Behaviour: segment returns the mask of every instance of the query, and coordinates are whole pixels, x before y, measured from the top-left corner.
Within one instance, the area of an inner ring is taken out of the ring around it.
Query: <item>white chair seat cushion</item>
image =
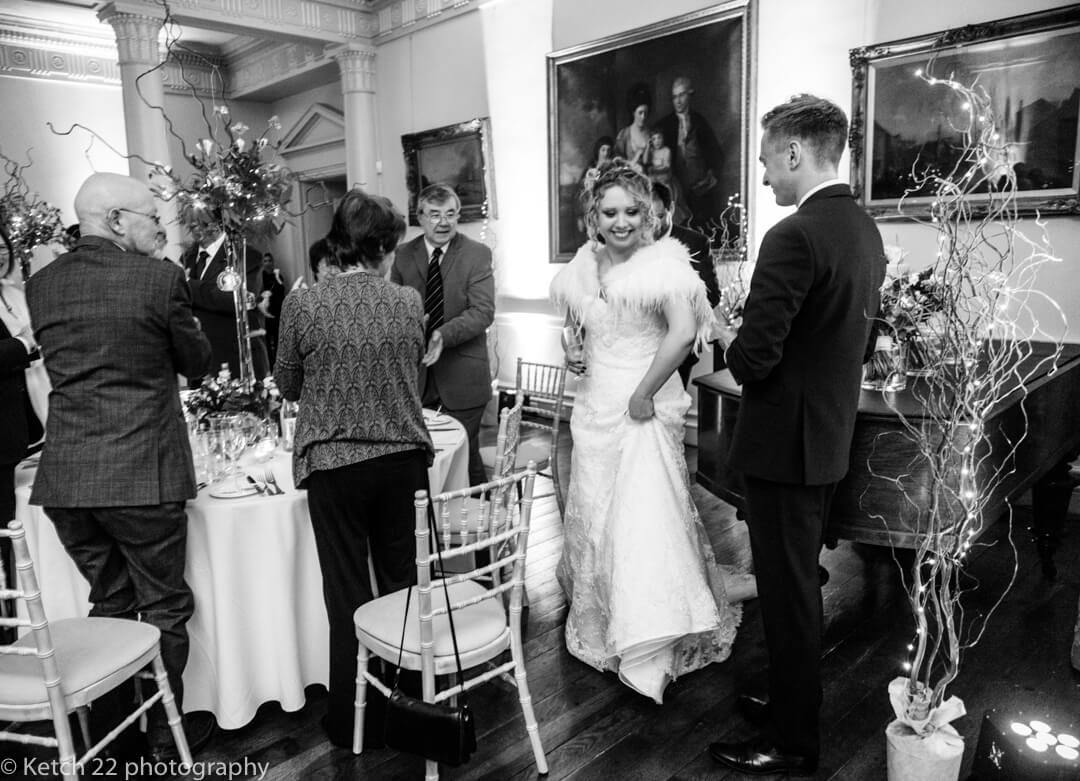
[[[523,469],[530,461],[534,461],[537,465],[546,464],[547,460],[550,456],[550,441],[545,442],[541,441],[525,441],[519,444],[516,459],[516,466]]]
[[[496,458],[497,450],[495,446],[484,446],[479,448],[480,455],[482,463],[490,470],[494,468]]]
[[[496,641],[507,629],[507,620],[500,598],[491,598],[467,607],[454,610],[453,615],[459,650],[463,655],[472,649],[483,648]],[[388,646],[398,648],[402,635],[402,625],[407,589],[402,589],[362,605],[353,614],[358,633],[362,632]],[[413,586],[404,638],[404,652],[420,654],[419,601],[417,587]],[[436,615],[432,623],[435,656],[452,656],[454,650],[447,615]],[[451,602],[456,602],[482,594],[488,590],[471,580],[449,586]],[[442,584],[432,585],[432,608],[445,607],[446,601]]]
[[[74,694],[134,662],[149,652],[159,640],[160,631],[152,625],[122,619],[91,617],[60,620],[48,623],[65,696]],[[47,703],[48,697],[43,678],[41,663],[37,656],[8,655],[0,655],[0,702],[6,705],[22,707]],[[36,648],[32,633],[27,633],[13,645]]]

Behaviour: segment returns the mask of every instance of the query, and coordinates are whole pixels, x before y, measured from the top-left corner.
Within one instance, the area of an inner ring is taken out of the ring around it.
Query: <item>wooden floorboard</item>
[[[554,577],[562,546],[562,522],[553,496],[534,504],[527,576],[529,610],[524,642],[529,684],[552,779],[663,781],[738,778],[719,767],[707,753],[710,741],[748,737],[753,731],[736,713],[737,693],[765,687],[766,653],[757,603],[748,602],[730,659],[682,677],[669,687],[660,706],[624,687],[613,673],[600,673],[570,656],[565,648],[566,601]],[[1044,581],[1025,531],[1027,510],[1017,511],[1010,545],[1007,523],[995,525],[971,558],[965,606],[967,625],[996,608],[979,643],[965,653],[959,675],[949,691],[963,699],[969,712],[953,724],[966,740],[962,778],[969,774],[982,715],[989,708],[1025,709],[1061,722],[1080,723],[1080,676],[1068,663],[1080,584],[1080,497],[1075,499],[1058,555],[1059,575],[1055,582]],[[844,541],[821,557],[831,576],[822,593],[825,607],[821,768],[815,778],[860,781],[885,778],[885,727],[892,717],[885,687],[901,670],[913,628],[900,574],[911,554]],[[244,761],[270,763],[265,779],[281,781],[316,779],[420,779],[424,762],[388,749],[370,750],[357,757],[326,742],[318,722],[325,709],[325,689],[313,685],[303,710],[286,714],[274,703],[264,705],[250,724],[239,730],[221,731],[198,758],[205,762]],[[514,687],[501,679],[472,694],[480,746],[467,766],[442,769],[442,778],[493,781],[538,778]],[[750,564],[746,528],[728,505],[695,487],[695,495],[718,560],[741,568]],[[0,756],[48,756],[47,752],[0,744]],[[560,454],[559,471],[569,483],[569,443]],[[551,492],[551,480],[540,479],[537,493]],[[692,475],[697,455],[691,447],[687,456]],[[995,605],[1016,571],[1015,581],[999,605]]]

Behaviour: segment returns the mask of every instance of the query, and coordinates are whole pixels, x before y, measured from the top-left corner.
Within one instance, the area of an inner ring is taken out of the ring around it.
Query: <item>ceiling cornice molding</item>
[[[287,78],[291,78],[328,64],[330,60],[326,55],[323,46],[316,43],[268,43],[264,40],[259,46],[245,47],[242,53],[229,56],[230,70],[230,95],[235,98],[241,98],[256,91],[273,85]]]
[[[264,0],[258,3],[247,0],[171,0],[170,11],[173,18],[182,24],[229,31],[242,35],[260,35],[294,40],[305,39],[320,43],[346,43],[374,38],[378,31],[378,22],[375,14],[367,9],[368,3],[346,3],[327,0]],[[151,7],[157,4],[157,0],[128,0]]]
[[[396,39],[462,14],[478,9],[478,0],[390,0],[377,4],[378,23],[377,44]]]

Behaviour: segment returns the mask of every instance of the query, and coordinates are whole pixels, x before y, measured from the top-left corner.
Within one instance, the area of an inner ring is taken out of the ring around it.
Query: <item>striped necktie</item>
[[[425,341],[429,342],[433,331],[444,323],[443,302],[444,304],[443,284],[439,261],[442,255],[442,247],[436,247],[433,251],[429,262],[425,298],[425,313],[428,317],[425,332]]]

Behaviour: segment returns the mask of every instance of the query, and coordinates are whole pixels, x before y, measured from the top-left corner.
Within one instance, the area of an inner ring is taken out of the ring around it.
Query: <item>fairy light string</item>
[[[988,612],[966,625],[962,599],[969,586],[960,578],[981,534],[994,519],[988,515],[1015,469],[1013,456],[1028,434],[1027,416],[1020,404],[1023,425],[1011,435],[995,425],[994,413],[1026,396],[1028,383],[1057,365],[1066,318],[1052,297],[1034,287],[1042,266],[1061,261],[1051,250],[1042,218],[1031,221],[1033,238],[1017,228],[1016,178],[1009,158],[1014,151],[998,132],[989,94],[976,83],[968,86],[952,78],[940,78],[919,70],[915,75],[943,97],[941,105],[956,106],[950,123],[961,144],[952,165],[914,163],[910,183],[899,207],[902,214],[907,196],[933,195],[929,220],[918,219],[937,231],[937,252],[928,272],[941,282],[940,299],[922,305],[935,307],[934,317],[924,317],[939,348],[939,366],[911,388],[922,409],[919,417],[907,418],[888,392],[884,397],[900,420],[901,434],[879,434],[874,448],[895,449],[897,435],[914,445],[913,461],[898,475],[875,471],[873,454],[867,462],[873,479],[890,482],[897,496],[895,517],[873,516],[884,525],[900,520],[918,531],[911,570],[900,567],[916,628],[902,665],[908,679],[908,717],[921,720],[944,701],[946,688],[957,678],[962,653],[980,641],[989,620],[1016,579],[1018,564],[1012,533],[1012,511],[1006,502],[1009,546],[1013,549],[1013,570],[1004,589]],[[1052,343],[1049,355],[1035,355],[1033,340]],[[1050,312],[1051,323],[1041,322],[1038,312]]]

